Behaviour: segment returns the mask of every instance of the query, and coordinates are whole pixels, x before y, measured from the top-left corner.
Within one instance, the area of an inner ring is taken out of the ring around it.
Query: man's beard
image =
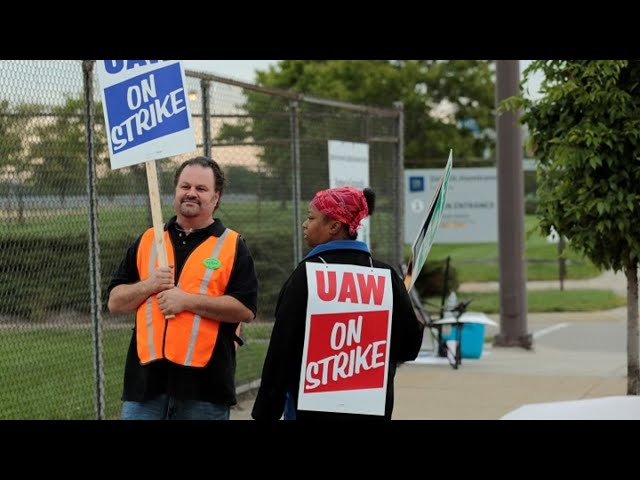
[[[181,214],[186,217],[193,217],[197,216],[200,212],[200,204],[196,201],[190,201],[193,205],[187,205],[183,202],[180,203],[179,209]]]

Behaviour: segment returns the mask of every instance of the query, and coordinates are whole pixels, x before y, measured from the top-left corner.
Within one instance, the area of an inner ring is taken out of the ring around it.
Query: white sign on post
[[[357,143],[329,140],[328,145],[330,188],[345,186],[352,186],[361,190],[369,186],[369,145],[365,143]],[[361,227],[358,231],[357,240],[363,241],[370,249],[370,219],[367,217],[361,221]]]
[[[180,62],[176,60],[97,60],[97,70],[101,89],[106,128],[112,169],[117,169],[148,161],[196,150],[195,137],[192,130],[190,113],[185,88],[184,72]]]

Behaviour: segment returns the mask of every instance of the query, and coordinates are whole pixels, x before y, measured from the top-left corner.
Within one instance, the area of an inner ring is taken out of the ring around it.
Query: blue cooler
[[[483,349],[485,325],[478,323],[465,323],[462,329],[461,344],[461,354],[462,358],[466,358],[477,359],[481,357]],[[457,339],[457,327],[452,325],[450,334],[442,336],[444,341]]]

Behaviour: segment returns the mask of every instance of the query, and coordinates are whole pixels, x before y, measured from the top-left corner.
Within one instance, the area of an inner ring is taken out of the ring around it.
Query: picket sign
[[[192,128],[188,98],[185,94],[185,83],[184,69],[178,60],[97,60],[97,70],[101,93],[110,156],[111,168],[117,169],[145,162],[156,249],[160,267],[168,267],[168,262],[164,235],[161,202],[155,160],[196,150],[195,135]]]

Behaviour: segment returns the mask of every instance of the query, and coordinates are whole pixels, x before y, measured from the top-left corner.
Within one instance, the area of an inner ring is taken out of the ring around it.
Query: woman
[[[400,277],[389,265],[373,259],[366,244],[356,240],[360,222],[374,211],[376,194],[369,187],[363,191],[347,186],[324,190],[317,193],[309,205],[308,216],[303,225],[305,239],[312,249],[294,271],[282,287],[276,307],[275,321],[263,369],[261,383],[252,412],[253,419],[280,420],[286,405],[285,419],[350,419],[391,419],[393,408],[394,377],[398,363],[415,359],[421,347],[424,326],[417,319],[408,294]],[[303,356],[307,310],[308,290],[306,266],[307,262],[361,266],[389,270],[392,286],[393,306],[390,347],[387,365],[388,373],[384,415],[368,415],[314,411],[298,409],[298,394]]]

